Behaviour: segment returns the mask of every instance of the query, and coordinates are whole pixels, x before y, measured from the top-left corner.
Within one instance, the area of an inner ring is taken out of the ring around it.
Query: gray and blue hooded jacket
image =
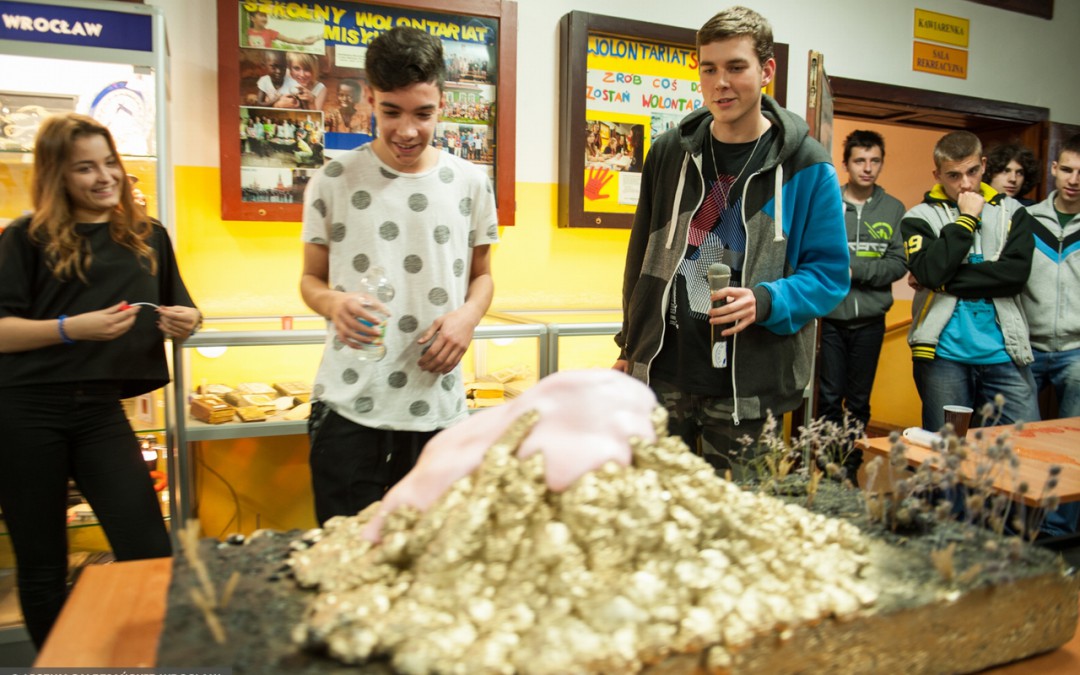
[[[756,323],[734,336],[729,368],[734,392],[734,421],[763,418],[769,410],[778,415],[797,406],[809,381],[814,355],[814,320],[831,312],[850,290],[849,258],[839,182],[829,154],[809,135],[806,123],[767,96],[762,96],[762,112],[778,130],[761,168],[746,180],[741,201],[747,242],[742,274],[743,285],[753,289],[757,307]],[[623,284],[623,329],[614,337],[633,376],[648,383],[650,366],[662,347],[673,278],[687,248],[691,219],[703,202],[702,150],[707,148],[712,117],[706,107],[685,116],[679,127],[658,137],[645,157],[639,199],[629,242]]]
[[[1075,215],[1063,228],[1053,207],[1056,191],[1043,201],[1025,209],[1032,218],[1035,252],[1033,256],[1030,275],[1020,298],[1028,321],[1031,347],[1043,352],[1056,352],[1080,348],[1080,214]]]

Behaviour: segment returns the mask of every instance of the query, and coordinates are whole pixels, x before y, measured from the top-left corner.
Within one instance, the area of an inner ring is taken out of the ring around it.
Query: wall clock
[[[141,92],[128,86],[128,81],[119,81],[108,85],[94,97],[89,114],[108,128],[115,139],[119,152],[124,155],[148,155],[153,154],[150,147],[150,136],[151,126],[149,106]]]

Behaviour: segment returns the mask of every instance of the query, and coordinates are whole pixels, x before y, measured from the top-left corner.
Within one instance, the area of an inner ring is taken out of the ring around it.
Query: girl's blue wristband
[[[64,344],[71,345],[75,344],[75,340],[71,339],[65,331],[64,326],[64,322],[67,318],[67,315],[60,315],[58,319],[58,331],[62,341]]]

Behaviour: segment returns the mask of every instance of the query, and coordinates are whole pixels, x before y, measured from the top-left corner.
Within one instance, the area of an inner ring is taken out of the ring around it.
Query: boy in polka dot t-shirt
[[[331,325],[316,379],[309,429],[316,514],[321,524],[334,515],[352,515],[374,502],[412,468],[424,444],[436,432],[463,420],[467,414],[459,363],[491,301],[490,244],[498,241],[496,210],[490,182],[481,168],[434,148],[432,141],[441,106],[445,69],[441,42],[426,32],[410,28],[396,28],[376,38],[368,47],[366,67],[379,136],[371,143],[332,160],[315,176],[306,190],[303,221],[304,263],[300,292],[308,306],[329,320]],[[384,303],[362,292],[361,281],[369,267],[382,266],[396,293]],[[384,359],[361,362],[355,348],[378,338],[378,311],[387,314]]]

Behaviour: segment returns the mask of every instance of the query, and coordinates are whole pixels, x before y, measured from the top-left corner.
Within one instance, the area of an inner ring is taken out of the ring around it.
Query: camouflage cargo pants
[[[652,380],[650,386],[669,415],[669,434],[682,438],[690,450],[710,463],[721,477],[730,471],[734,480],[744,481],[755,476],[751,463],[756,454],[752,451],[765,423],[764,419],[740,419],[738,426],[732,421],[733,401],[729,399],[687,393],[668,383]],[[748,435],[756,441],[746,450],[740,439]]]

